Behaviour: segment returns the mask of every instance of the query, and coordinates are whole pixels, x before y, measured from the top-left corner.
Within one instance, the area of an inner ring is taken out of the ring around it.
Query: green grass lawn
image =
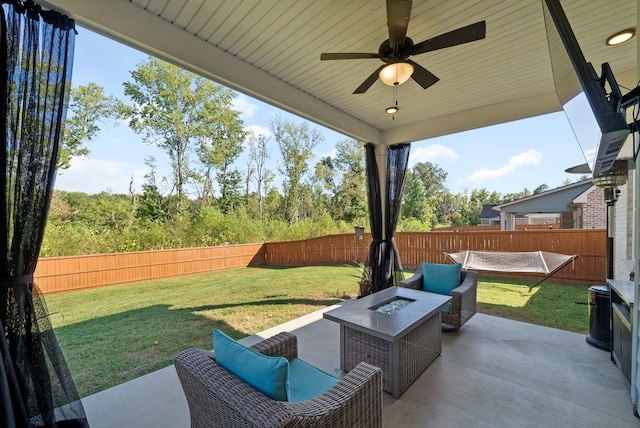
[[[570,285],[545,282],[529,291],[529,285],[535,284],[535,281],[522,281],[510,279],[502,279],[481,277],[479,281],[478,294],[478,310],[483,313],[535,324],[543,325],[584,334],[588,333],[588,308],[585,304],[588,297],[588,286]]]
[[[358,273],[352,266],[256,267],[181,277],[89,290],[50,295],[46,299],[57,336],[81,396],[86,396],[169,365],[176,354],[190,347],[212,348],[212,328],[220,328],[237,340],[357,295]],[[588,331],[587,307],[574,302],[587,300],[587,287],[545,283],[529,293],[528,282],[481,278],[478,294],[478,305],[481,312],[583,333]]]

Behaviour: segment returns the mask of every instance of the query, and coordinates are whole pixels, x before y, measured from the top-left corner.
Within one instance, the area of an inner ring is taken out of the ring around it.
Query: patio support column
[[[388,152],[388,146],[381,144],[375,146],[375,155],[379,173],[380,193],[382,195],[386,195],[387,191],[387,174]],[[386,209],[385,196],[382,196],[380,210],[383,219],[386,218]],[[386,238],[386,222],[383,221],[382,226],[382,239],[385,240]]]

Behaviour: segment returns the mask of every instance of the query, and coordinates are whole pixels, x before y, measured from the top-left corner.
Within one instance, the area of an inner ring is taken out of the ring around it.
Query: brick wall
[[[560,229],[572,229],[575,227],[574,224],[574,213],[572,212],[562,212],[560,218]]]
[[[606,204],[604,201],[604,189],[596,187],[587,196],[587,202],[583,209],[583,229],[606,228],[607,209]]]
[[[633,248],[632,244],[633,238],[633,177],[634,171],[630,170],[627,184],[619,187],[620,192],[617,200],[614,206],[614,221],[610,223],[613,229],[612,234],[614,243],[613,266],[615,279],[624,280],[628,280],[630,272],[634,270],[633,257]]]

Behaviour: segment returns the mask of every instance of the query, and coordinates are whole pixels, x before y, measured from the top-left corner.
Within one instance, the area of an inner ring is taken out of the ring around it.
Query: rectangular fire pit
[[[341,369],[346,372],[351,371],[359,362],[364,361],[381,368],[383,372],[383,389],[398,398],[441,353],[441,308],[451,301],[451,297],[427,292],[398,287],[393,287],[348,303],[341,307],[324,313],[324,318],[340,323]]]
[[[415,300],[411,299],[403,298],[399,297],[395,297],[389,301],[376,305],[370,309],[377,311],[377,312],[389,315],[393,314]]]

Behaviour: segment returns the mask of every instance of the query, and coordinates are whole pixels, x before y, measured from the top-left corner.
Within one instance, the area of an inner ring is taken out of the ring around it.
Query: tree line
[[[332,155],[312,164],[314,148],[323,141],[323,136],[306,122],[295,123],[276,116],[270,120],[270,137],[249,132],[232,105],[236,93],[226,87],[154,58],[148,58],[130,72],[131,78],[123,84],[127,102],[107,94],[96,82],[72,88],[58,167],[62,170],[69,168],[74,157],[91,155],[87,145],[101,132],[101,127],[110,121],[123,120],[148,144],[157,146],[169,156],[171,177],[159,177],[156,158],[145,159],[147,170],[141,192],[130,190],[129,194],[102,193],[93,195],[61,191],[54,192],[41,256],[56,256],[302,239],[334,233],[352,233],[354,224],[368,226],[364,144],[349,139],[338,142]],[[484,189],[471,189],[455,195],[446,188],[447,173],[436,164],[421,161],[407,171],[399,231],[426,231],[440,225],[477,225],[483,204],[507,202],[546,190],[546,183],[533,190],[504,195]],[[247,152],[247,164],[241,169],[236,163],[242,152]],[[277,171],[267,168],[268,160],[277,154]],[[283,180],[280,187],[275,184],[276,173]]]

